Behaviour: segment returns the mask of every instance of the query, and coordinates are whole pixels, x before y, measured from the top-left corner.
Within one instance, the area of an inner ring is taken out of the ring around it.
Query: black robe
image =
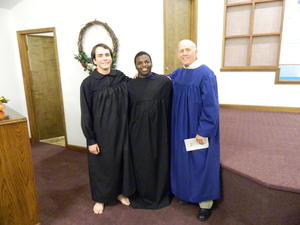
[[[80,92],[81,110],[81,123],[82,129],[87,141],[87,145],[98,144],[100,148],[100,154],[96,155],[88,153],[88,161],[90,182],[92,198],[95,202],[107,203],[113,201],[120,194],[127,196],[131,195],[134,191],[133,179],[131,177],[131,173],[132,163],[130,162],[128,136],[128,101],[127,82],[129,78],[124,75],[121,71],[116,70],[112,70],[110,74],[106,75],[102,75],[96,71],[92,72],[82,83]]]
[[[171,200],[170,192],[169,171],[169,127],[171,96],[172,85],[170,80],[165,76],[152,73],[145,78],[139,78],[129,81],[128,85],[129,99],[129,109],[130,113],[129,120],[129,127],[130,147],[133,161],[136,187],[135,195],[130,198],[132,207],[137,208],[152,209],[156,209],[164,207],[170,204]]]

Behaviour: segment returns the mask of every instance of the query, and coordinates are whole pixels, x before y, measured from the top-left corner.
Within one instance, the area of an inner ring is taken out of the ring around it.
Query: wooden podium
[[[0,225],[35,225],[39,224],[36,188],[34,178],[30,143],[28,133],[27,122],[26,118],[9,108],[4,109],[5,118],[0,120]]]

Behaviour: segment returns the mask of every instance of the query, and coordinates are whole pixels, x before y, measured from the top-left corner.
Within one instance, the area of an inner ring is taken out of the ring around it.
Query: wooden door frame
[[[58,56],[57,45],[56,32],[54,27],[50,27],[48,28],[34,29],[17,31],[17,37],[18,41],[20,58],[22,70],[23,77],[24,91],[25,89],[26,102],[28,114],[29,123],[31,135],[31,142],[34,143],[39,141],[38,127],[37,122],[36,116],[34,111],[34,107],[33,98],[30,87],[32,86],[29,59],[27,52],[27,48],[26,35],[31,34],[35,34],[53,32],[54,44],[55,42],[54,49],[56,58],[57,70],[59,82],[58,83],[60,94],[59,98],[63,122],[63,131],[65,138],[65,143],[67,147],[66,127],[65,122],[63,102],[60,73]]]
[[[197,46],[197,40],[198,26],[197,28],[198,24],[198,0],[192,0],[192,4],[191,19],[190,17],[191,21],[191,39]]]
[[[192,41],[197,45],[198,21],[198,0],[191,0],[191,13],[190,17],[191,25],[191,31],[190,36]],[[164,22],[164,73],[165,71],[167,58],[166,60],[166,54],[167,50],[166,48],[168,40],[167,36],[165,35],[166,33],[166,11],[168,6],[166,0],[164,0],[163,10],[164,14],[163,16]],[[173,46],[176,47],[178,46]]]

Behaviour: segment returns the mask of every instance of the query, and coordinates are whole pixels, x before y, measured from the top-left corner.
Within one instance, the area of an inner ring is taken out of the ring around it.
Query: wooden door
[[[62,93],[60,79],[58,56],[57,52],[55,28],[43,28],[39,29],[17,31],[18,42],[23,75],[24,86],[28,113],[31,136],[31,142],[33,143],[42,139],[46,139],[61,136],[65,136],[65,144],[67,145]]]
[[[64,135],[63,121],[60,103],[59,93],[60,91],[58,78],[57,64],[53,36],[27,35],[27,45],[31,77],[31,90],[33,98],[35,115],[36,116],[37,128],[39,139],[47,139]]]
[[[179,41],[183,39],[189,39],[197,43],[197,0],[164,0],[164,73],[168,74],[172,72],[176,69],[181,66],[177,56],[177,46]]]

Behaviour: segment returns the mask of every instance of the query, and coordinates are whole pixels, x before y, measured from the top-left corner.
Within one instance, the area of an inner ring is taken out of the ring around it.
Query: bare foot
[[[99,202],[95,203],[95,204],[93,208],[94,213],[97,214],[102,214],[104,210],[104,204],[102,203],[97,203]]]
[[[124,205],[129,206],[130,204],[130,202],[128,198],[121,194],[119,195],[118,195],[117,199]]]

